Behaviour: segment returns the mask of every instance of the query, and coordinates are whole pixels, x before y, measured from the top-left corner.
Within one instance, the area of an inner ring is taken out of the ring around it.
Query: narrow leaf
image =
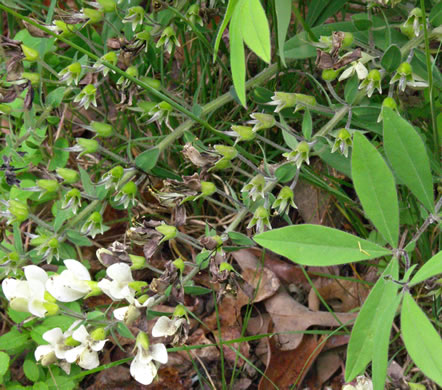
[[[155,147],[153,148],[145,151],[140,154],[136,157],[135,162],[136,166],[146,172],[148,172],[153,168],[156,166],[160,152],[159,148]]]
[[[434,211],[433,188],[433,183],[428,155],[423,141],[411,124],[410,124],[391,109],[385,108],[383,115],[384,137],[384,146],[387,157],[397,175],[405,184],[424,206],[428,211]]]
[[[243,40],[252,51],[266,63],[270,63],[271,54],[270,31],[266,15],[264,10],[259,0],[244,0],[241,9],[241,23]]]
[[[429,278],[442,273],[442,251],[441,251],[427,261],[418,271],[411,280],[409,284],[410,287],[419,283]]]
[[[219,49],[219,45],[223,34],[231,18],[236,5],[238,2],[238,0],[229,0],[225,15],[217,34],[214,46],[214,55],[213,62],[217,61],[216,60],[217,53]]]
[[[393,72],[397,69],[401,62],[401,52],[399,48],[396,44],[391,44],[385,52],[381,60],[381,64],[384,69],[389,72]]]
[[[442,386],[442,339],[432,325],[430,321],[414,300],[409,293],[406,293],[404,299],[401,312],[401,327],[403,340],[406,348],[411,358],[420,370],[427,376],[434,381],[440,386]]]
[[[278,49],[281,60],[284,67],[286,66],[285,59],[284,44],[290,22],[292,9],[292,0],[279,0],[275,2],[275,7],[277,19],[277,29]]]
[[[390,301],[391,305],[387,307],[384,307],[384,312],[379,314],[379,317],[383,320],[379,321],[374,340],[376,340],[376,348],[373,348],[372,367],[373,390],[384,390],[387,373],[388,363],[388,357],[390,338],[391,330],[396,311],[402,298],[402,295],[396,295],[393,300]],[[392,284],[391,280],[386,282]]]
[[[393,175],[381,155],[371,143],[361,133],[355,133],[354,140],[352,158],[352,176],[356,192],[361,202],[363,208],[367,216],[376,228],[393,248],[397,247],[399,232],[399,211],[397,194]]]
[[[241,9],[244,2],[240,2],[235,8],[230,25],[229,35],[230,45],[230,60],[233,83],[236,93],[241,103],[244,107],[246,106],[245,83],[245,58],[242,33]]]
[[[398,279],[398,262],[396,258],[393,258],[385,270],[372,289],[359,313],[353,328],[347,351],[347,357],[345,373],[345,381],[350,382],[358,375],[364,371],[366,367],[373,357],[373,353],[376,340],[376,336],[384,315],[392,305],[395,299],[399,285],[385,279],[389,275],[394,279]]]
[[[323,226],[306,224],[302,225],[294,225],[268,231],[257,235],[253,238],[258,244],[299,264],[314,266],[323,266],[343,264],[376,258],[384,255],[391,254],[389,250],[381,247],[371,242],[342,231]]]
[[[307,108],[304,113],[302,125],[302,132],[306,140],[310,140],[312,133],[312,118],[309,110]]]

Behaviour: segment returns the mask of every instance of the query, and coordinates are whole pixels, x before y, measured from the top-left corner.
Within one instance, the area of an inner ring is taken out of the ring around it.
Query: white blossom
[[[46,288],[53,297],[62,302],[72,302],[84,297],[92,290],[87,282],[92,280],[85,266],[78,261],[70,259],[63,261],[67,269],[63,271],[60,275],[51,276],[46,283]]]
[[[112,280],[107,279],[103,279],[98,283],[98,287],[107,295],[114,300],[131,299],[135,296],[135,290],[129,287],[129,284],[134,281],[131,272],[130,265],[123,263],[115,263],[108,267],[106,271],[107,276]]]
[[[166,316],[161,316],[157,321],[154,326],[152,330],[152,337],[160,337],[173,336],[186,321],[184,318],[175,318],[177,317],[169,318]]]

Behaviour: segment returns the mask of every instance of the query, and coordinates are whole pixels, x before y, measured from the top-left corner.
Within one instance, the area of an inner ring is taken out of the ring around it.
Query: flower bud
[[[408,76],[412,74],[412,67],[408,62],[405,62],[401,63],[396,72],[402,76]]]
[[[272,128],[275,124],[276,122],[273,116],[273,115],[261,113],[254,113],[250,115],[253,119],[254,120],[247,122],[250,124],[254,124],[253,131],[254,132],[264,129]]]
[[[348,32],[345,32],[344,35],[344,39],[342,41],[342,48],[346,48],[350,46],[353,42],[354,41],[354,37],[352,33]]]
[[[44,298],[47,302],[52,303],[56,303],[56,298],[55,298],[47,291],[45,291],[44,294]]]
[[[98,136],[103,137],[108,137],[112,135],[113,133],[113,127],[109,124],[102,122],[98,122],[95,121],[91,122],[91,127],[93,131],[97,133]]]
[[[40,82],[40,74],[31,72],[23,72],[21,75],[21,77],[30,81],[32,86],[35,86],[39,84]]]
[[[130,76],[137,78],[139,74],[138,72],[138,68],[135,66],[131,66],[126,69],[126,73]]]
[[[134,281],[128,283],[128,286],[137,292],[141,292],[143,288],[148,286],[148,283],[144,281]]]
[[[177,305],[173,313],[173,317],[182,317],[186,315],[186,309],[183,305],[179,304],[180,305]]]
[[[146,84],[152,88],[156,90],[160,90],[161,88],[161,84],[160,80],[154,79],[150,77],[143,77],[142,76],[141,81]]]
[[[207,171],[211,172],[213,170],[222,170],[230,168],[232,165],[230,159],[223,157],[215,163],[213,167],[212,167]]]
[[[102,10],[106,13],[115,11],[116,7],[116,1],[114,0],[97,0],[98,4],[100,5]]]
[[[253,127],[245,126],[235,125],[230,128],[237,134],[240,141],[250,141],[256,138],[256,135],[252,128]]]
[[[90,289],[90,291],[86,296],[85,294],[84,299],[91,297],[100,295],[102,294],[102,290],[98,287],[98,283],[97,281],[93,281],[85,280],[84,282],[87,284]]]
[[[49,316],[56,315],[59,311],[59,307],[56,303],[44,302],[43,305],[44,308],[46,309],[48,317]]]
[[[34,62],[38,60],[39,59],[39,55],[38,51],[28,46],[22,44],[21,47],[23,53],[25,57],[25,60],[32,62]]]
[[[204,197],[209,196],[210,196],[216,192],[216,185],[212,182],[201,181],[201,193]]]
[[[269,217],[269,213],[267,209],[265,207],[261,206],[257,208],[254,215],[258,218],[264,219],[262,218],[267,218]]]
[[[179,258],[175,260],[174,259],[173,264],[181,273],[184,272],[185,265],[183,260],[180,258]]]
[[[146,258],[142,256],[140,256],[129,254],[129,258],[131,259],[132,263],[131,269],[134,270],[139,270],[145,268],[146,260]]]
[[[59,246],[59,240],[55,237],[51,239],[47,242],[47,246],[50,248],[58,248]]]
[[[78,144],[82,149],[82,151],[79,156],[81,156],[85,154],[91,154],[97,152],[99,145],[98,141],[91,139],[81,138],[77,138],[76,140]]]
[[[339,71],[332,69],[324,69],[322,72],[322,79],[329,82],[335,80],[339,74]]]
[[[238,152],[234,147],[223,145],[215,145],[214,148],[218,153],[222,155],[225,159],[230,160],[234,159],[237,156]]]
[[[149,348],[149,340],[147,334],[141,331],[140,331],[137,336],[136,339],[136,345],[140,345],[143,349],[148,350]]]
[[[298,104],[303,103],[307,104],[311,106],[316,106],[317,103],[315,97],[313,96],[302,94],[296,93],[295,96],[297,105]]]
[[[73,347],[79,346],[81,343],[73,338],[74,337],[70,336],[65,339],[64,343],[66,346]]]
[[[124,169],[120,166],[118,165],[111,169],[109,172],[112,177],[116,179],[120,179],[122,178],[124,173]]]
[[[382,107],[386,107],[390,108],[394,110],[397,110],[397,105],[394,99],[390,97],[386,97],[388,98],[385,98],[382,104]]]
[[[79,179],[79,173],[76,171],[71,169],[65,168],[57,168],[56,171],[57,175],[63,179],[64,183],[71,184],[76,183]]]
[[[88,220],[98,224],[102,222],[102,217],[100,213],[96,211],[89,216]]]
[[[96,341],[105,340],[106,338],[107,333],[105,328],[101,327],[94,329],[90,334],[91,338]]]
[[[161,224],[154,229],[158,231],[158,232],[164,235],[164,236],[160,242],[161,243],[165,241],[170,240],[176,237],[177,235],[177,230],[175,226],[168,225],[164,224]]]
[[[381,76],[380,72],[376,69],[374,69],[370,71],[367,77],[368,80],[377,82],[381,80]]]
[[[51,365],[52,364],[56,363],[58,359],[57,358],[54,351],[52,351],[49,353],[44,355],[41,360],[40,363],[42,366],[46,367]]]
[[[231,264],[230,264],[226,262],[221,262],[219,266],[219,271],[222,272],[226,270],[230,272],[232,272],[234,270]]]
[[[41,179],[36,181],[37,186],[44,190],[48,193],[53,193],[58,191],[59,187],[59,183],[55,180],[54,180]]]
[[[84,8],[82,12],[89,20],[89,23],[93,24],[98,23],[102,21],[104,16],[102,12],[98,10],[89,8]]]
[[[17,222],[21,222],[25,221],[28,217],[29,215],[29,211],[26,204],[16,200],[10,200],[9,202],[9,206],[8,210],[14,217]]]
[[[124,185],[121,190],[124,194],[128,195],[132,195],[136,194],[137,190],[136,184],[132,181],[130,181]]]

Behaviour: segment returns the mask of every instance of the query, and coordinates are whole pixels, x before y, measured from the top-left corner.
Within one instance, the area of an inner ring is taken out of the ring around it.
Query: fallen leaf
[[[292,332],[296,331],[301,332],[314,325],[326,327],[335,327],[340,325],[331,313],[320,311],[312,311],[307,308],[295,300],[284,290],[280,289],[275,295],[265,301],[265,306],[272,319],[274,326],[274,332],[278,333],[287,332]],[[290,333],[288,334],[279,334],[279,340],[282,350],[291,350],[297,348],[301,342],[303,337],[303,333]],[[357,313],[335,313],[336,317],[344,324],[356,318]]]
[[[219,359],[220,353],[217,347],[213,346],[204,347],[190,350],[190,354],[199,358],[207,362],[215,361]],[[204,333],[203,329],[199,328],[194,333],[188,337],[187,344],[190,345],[200,345],[202,346],[212,344],[214,343],[208,339]]]
[[[311,390],[321,390],[325,382],[330,379],[333,374],[344,364],[339,354],[341,352],[335,349],[330,351],[322,352],[317,358],[314,370],[314,375],[312,375],[308,378],[306,383]]]
[[[236,362],[237,367],[241,367],[244,365],[245,361],[236,353],[234,349],[238,350],[242,353],[241,354],[247,358],[249,358],[250,345],[246,342],[240,342],[242,343],[223,344],[223,353],[225,360],[233,364]],[[225,327],[221,329],[221,336],[223,341],[233,340],[241,337],[241,330],[239,326],[231,326],[229,327]],[[215,330],[213,334],[217,342],[219,342],[219,333]],[[232,347],[235,349],[230,348]]]

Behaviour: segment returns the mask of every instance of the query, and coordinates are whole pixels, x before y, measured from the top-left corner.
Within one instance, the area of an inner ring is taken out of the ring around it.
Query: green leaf
[[[442,2],[436,2],[436,3],[432,8],[429,15],[429,22],[435,27],[441,26],[442,24]]]
[[[250,238],[245,235],[241,233],[232,231],[233,232],[228,232],[228,236],[234,244],[242,246],[247,246],[251,247],[254,246],[254,242]]]
[[[384,54],[381,60],[381,64],[384,69],[388,72],[392,72],[396,70],[402,62],[401,59],[402,58],[400,49],[399,48],[396,44],[391,44],[388,48],[384,53]]]
[[[285,60],[284,44],[290,22],[292,10],[292,0],[279,0],[275,2],[275,8],[277,19],[277,31],[278,49],[281,60],[281,62],[285,68],[286,65]]]
[[[411,287],[429,278],[442,273],[442,251],[441,251],[435,255],[424,264],[417,272],[414,276],[409,283],[410,288]]]
[[[351,382],[355,377],[363,372],[368,364],[372,359],[375,346],[377,342],[376,335],[384,319],[382,316],[389,312],[391,306],[395,300],[399,285],[385,279],[389,275],[394,279],[398,279],[398,262],[396,258],[393,258],[385,270],[372,289],[359,313],[353,328],[347,350],[347,358],[345,372],[345,382]]]
[[[117,330],[120,335],[127,338],[134,339],[136,339],[135,338],[132,333],[128,328],[123,322],[118,322],[117,326]]]
[[[10,350],[19,348],[24,346],[29,340],[29,336],[27,332],[19,332],[15,326],[8,332],[0,336],[0,350]]]
[[[46,100],[47,103],[54,108],[58,108],[62,102],[63,100],[64,94],[67,88],[65,87],[59,87],[49,93]]]
[[[239,0],[229,0],[227,8],[224,17],[223,21],[218,31],[215,42],[214,47],[214,53],[213,62],[215,62],[218,50],[219,50],[219,46],[223,33],[225,30],[232,16],[234,10],[238,1]]]
[[[411,358],[420,370],[428,377],[442,387],[442,342],[441,338],[427,317],[407,291],[404,297],[401,313],[401,325],[402,337],[406,348]]]
[[[241,11],[241,16],[242,36],[244,41],[251,50],[266,63],[270,63],[271,55],[270,30],[265,12],[259,0],[243,0],[240,4],[239,8]]]
[[[198,286],[184,286],[184,290],[185,294],[197,296],[200,295],[204,295],[212,292],[212,290],[204,287]]]
[[[26,377],[33,382],[36,382],[39,378],[40,374],[39,369],[36,363],[30,359],[26,359],[24,362],[23,366],[23,370]]]
[[[83,168],[79,167],[80,176],[84,191],[85,191],[87,195],[94,196],[96,195],[96,191],[95,187],[90,178],[89,174]]]
[[[229,35],[230,45],[230,61],[233,83],[237,95],[240,102],[244,107],[246,106],[245,83],[245,76],[246,72],[245,61],[245,57],[243,44],[242,29],[241,8],[244,0],[242,0],[235,8],[230,25]]]
[[[86,237],[80,233],[74,230],[67,230],[66,234],[69,240],[70,241],[75,244],[79,246],[91,246],[93,245],[91,241]]]
[[[53,149],[53,153],[54,153],[53,157],[50,161],[48,170],[54,170],[57,168],[61,167],[61,168],[65,167],[69,158],[69,152],[61,149],[69,147],[69,143],[66,139],[62,138],[60,138],[55,141]]]
[[[360,14],[352,16],[352,20],[354,25],[358,31],[364,31],[368,30],[372,27],[373,23],[365,14],[362,15]]]
[[[312,118],[309,110],[307,108],[304,113],[302,125],[302,132],[306,140],[310,140],[311,139],[312,131]]]
[[[399,233],[399,209],[396,189],[393,175],[381,155],[376,149],[364,136],[359,133],[355,133],[354,137],[352,157],[352,176],[356,192],[361,202],[363,208],[367,216],[372,222],[376,228],[392,247],[397,248]]]
[[[383,313],[377,314],[383,320],[379,321],[374,340],[376,340],[376,346],[373,350],[372,365],[372,370],[373,390],[384,390],[387,373],[388,363],[388,357],[390,338],[391,330],[396,311],[402,299],[402,295],[395,295],[394,300],[390,300],[391,304],[389,307],[384,307]],[[390,284],[394,283],[390,281],[386,282]]]
[[[314,0],[309,3],[308,11],[306,19],[306,23],[311,26],[315,26],[320,24],[330,17],[337,14],[339,10],[343,7],[348,0],[330,0],[326,1],[322,0]],[[345,29],[340,31],[346,31]]]
[[[49,390],[49,388],[47,384],[43,382],[37,382],[36,384],[35,382],[32,388],[34,390]]]
[[[392,110],[388,108],[384,108],[383,116],[384,136],[384,146],[387,157],[399,179],[405,184],[424,206],[428,211],[434,211],[433,188],[433,183],[428,155],[423,141],[411,124],[409,123]]]
[[[322,266],[335,265],[371,259],[390,254],[390,251],[371,242],[342,231],[324,226],[304,224],[305,225],[294,225],[272,230],[259,234],[254,237],[255,241],[262,246],[288,258],[293,261],[300,264],[314,266]]]
[[[358,93],[358,88],[359,80],[356,74],[353,75],[353,76],[348,79],[345,85],[344,90],[344,97],[346,102],[350,104],[353,104]]]
[[[292,163],[288,163],[278,167],[275,172],[275,175],[279,182],[284,183],[288,182],[293,179],[297,171],[297,170],[296,166]]]
[[[0,351],[0,376],[1,376],[5,375],[8,370],[10,361],[10,359],[9,355],[2,351]]]
[[[136,166],[146,172],[148,172],[153,168],[154,168],[157,163],[160,153],[160,152],[159,148],[155,147],[145,151],[140,154],[135,158],[135,162]]]

